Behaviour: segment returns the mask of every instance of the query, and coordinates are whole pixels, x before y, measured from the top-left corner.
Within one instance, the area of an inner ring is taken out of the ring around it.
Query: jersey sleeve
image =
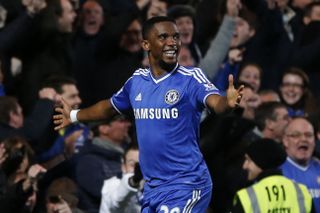
[[[214,94],[221,95],[219,90],[214,84],[209,81],[203,72],[200,68],[195,68],[194,71],[193,77],[189,85],[189,90],[191,95],[191,99],[197,107],[201,106],[202,107],[206,107],[206,99],[209,95]]]
[[[121,89],[111,97],[111,103],[116,110],[120,113],[122,114],[124,112],[130,109],[131,108],[130,97],[131,96],[129,96],[132,83],[132,78],[133,77],[129,78]]]

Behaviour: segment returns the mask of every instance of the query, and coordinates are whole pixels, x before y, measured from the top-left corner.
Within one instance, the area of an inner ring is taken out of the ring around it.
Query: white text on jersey
[[[135,107],[134,112],[135,119],[177,119],[179,114],[177,108],[136,108]]]

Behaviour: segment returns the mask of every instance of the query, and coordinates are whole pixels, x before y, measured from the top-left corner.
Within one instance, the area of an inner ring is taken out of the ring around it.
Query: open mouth
[[[303,151],[308,151],[309,150],[309,146],[305,144],[300,145],[298,146],[298,150]]]
[[[91,21],[87,21],[87,25],[92,26],[96,25],[97,23],[97,21],[93,20],[89,20]]]
[[[169,50],[165,50],[163,51],[165,56],[171,58],[176,57],[177,53],[177,50],[175,49],[171,49]]]

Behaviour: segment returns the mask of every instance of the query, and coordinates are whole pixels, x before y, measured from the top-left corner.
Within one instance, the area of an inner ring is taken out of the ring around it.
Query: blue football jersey
[[[114,108],[121,113],[132,109],[135,117],[136,128],[140,154],[140,164],[145,179],[150,187],[158,186],[163,184],[167,185],[181,183],[186,184],[203,183],[207,183],[210,178],[204,161],[198,145],[200,116],[205,106],[205,101],[208,96],[212,94],[219,94],[218,89],[210,82],[199,68],[187,68],[177,64],[176,69],[157,79],[153,77],[150,69],[140,69],[135,71],[133,75],[118,92],[111,99]]]
[[[313,199],[314,206],[316,210],[316,212],[320,213],[320,164],[319,160],[312,159],[307,167],[303,167],[294,162],[291,158],[287,158],[286,162],[281,166],[282,171],[284,176],[285,176],[297,182],[304,184],[308,189]]]

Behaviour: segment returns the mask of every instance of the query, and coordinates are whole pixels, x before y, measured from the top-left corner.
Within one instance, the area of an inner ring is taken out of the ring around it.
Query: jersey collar
[[[287,157],[287,161],[294,166],[299,169],[303,171],[306,171],[309,167],[310,164],[309,164],[306,166],[302,166],[293,161],[290,157]]]
[[[170,76],[171,76],[174,71],[178,68],[179,64],[177,63],[175,67],[169,72],[165,75],[157,79],[153,77],[151,70],[151,68],[149,68],[150,72],[150,76],[153,81],[157,84],[162,81],[169,77]]]

